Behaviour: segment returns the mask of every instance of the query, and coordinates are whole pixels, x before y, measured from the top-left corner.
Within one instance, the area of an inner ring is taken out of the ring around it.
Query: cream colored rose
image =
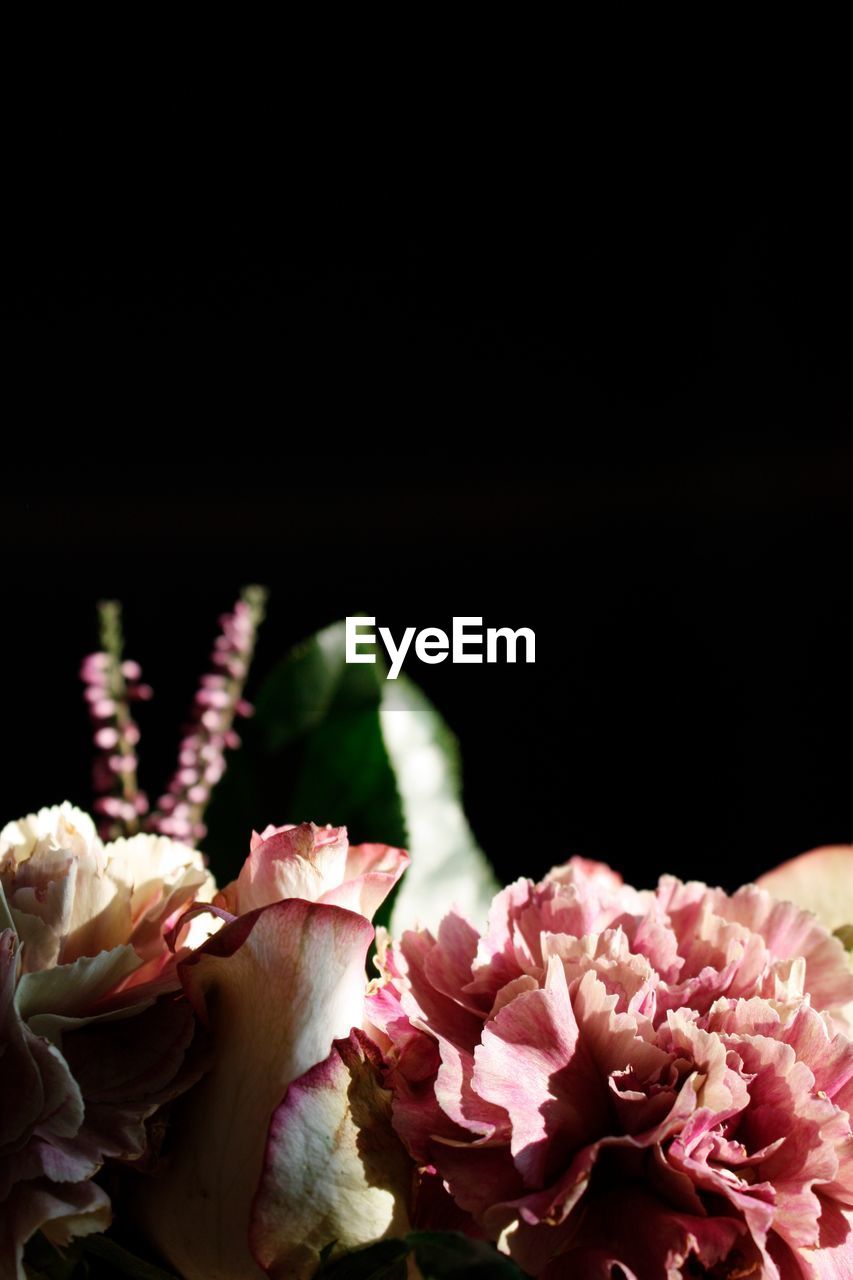
[[[161,836],[143,834],[103,845],[89,816],[67,802],[7,824],[0,832],[0,885],[7,915],[20,940],[23,972],[36,972],[130,944],[146,966],[169,955],[163,939],[164,925],[192,900],[210,901],[215,888],[200,852]]]
[[[179,983],[165,934],[195,899],[211,900],[215,887],[199,852],[160,836],[141,835],[103,845],[89,816],[66,803],[7,824],[0,832],[0,1057],[15,1100],[3,1119],[4,1142],[0,1142],[0,1275],[24,1280],[23,1249],[37,1230],[61,1248],[73,1237],[106,1228],[111,1218],[107,1193],[91,1180],[106,1160],[136,1161],[146,1153],[148,1139],[147,1121],[157,1108],[184,1091],[198,1077],[199,1067],[189,1054],[196,1033],[192,1008],[172,996]],[[190,926],[204,940],[210,930],[202,916]]]

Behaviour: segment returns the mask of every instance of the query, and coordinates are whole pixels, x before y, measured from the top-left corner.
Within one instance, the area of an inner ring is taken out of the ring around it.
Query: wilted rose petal
[[[254,1256],[272,1278],[302,1280],[314,1274],[323,1248],[335,1241],[337,1251],[355,1248],[388,1235],[402,1235],[409,1229],[405,1206],[412,1178],[411,1164],[391,1125],[390,1094],[380,1085],[378,1051],[364,1035],[354,1030],[350,1037],[336,1042],[329,1056],[293,1083],[272,1118],[261,1182],[252,1207],[251,1242]]]
[[[813,912],[827,929],[833,931],[844,925],[853,925],[853,845],[822,847],[789,860],[761,876],[756,883],[776,897],[796,903],[800,907]]]
[[[223,1280],[264,1274],[248,1250],[252,1201],[263,1171],[269,1126],[291,1083],[327,1058],[335,1041],[363,1022],[365,957],[374,932],[366,918],[340,908],[291,898],[251,912],[230,923],[180,965],[181,978],[193,1005],[212,1030],[215,1049],[211,1071],[176,1109],[169,1161],[151,1181],[141,1181],[133,1196],[141,1219],[155,1245],[186,1280]]]

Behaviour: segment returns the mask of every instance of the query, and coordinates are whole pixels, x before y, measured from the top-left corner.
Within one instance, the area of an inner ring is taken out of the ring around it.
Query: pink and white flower
[[[199,1073],[191,1053],[195,1027],[191,1009],[178,997],[174,963],[163,936],[173,919],[197,897],[212,894],[214,886],[198,853],[160,837],[140,836],[103,845],[89,816],[67,804],[9,823],[0,834],[0,1139],[0,1274],[21,1276],[24,1243],[39,1229],[60,1247],[74,1236],[101,1229],[110,1222],[110,1201],[91,1179],[107,1159],[137,1160],[148,1150],[147,1120],[158,1107],[186,1087]]]
[[[312,1275],[326,1244],[348,1249],[405,1229],[412,1167],[390,1124],[390,1096],[380,1083],[378,1052],[364,1034],[365,962],[373,931],[370,918],[409,861],[403,851],[373,844],[350,848],[344,828],[318,828],[309,823],[266,830],[253,838],[249,857],[238,878],[217,897],[214,910],[229,917],[217,934],[177,966],[186,995],[213,1038],[212,1070],[176,1107],[170,1157],[151,1179],[135,1179],[130,1198],[140,1222],[165,1258],[188,1280],[241,1280],[268,1275],[298,1278]]]
[[[409,862],[408,856],[398,849],[380,844],[349,845],[346,828],[318,827],[311,822],[298,825],[268,826],[261,834],[253,833],[248,856],[237,878],[216,896],[216,903],[235,915],[287,898],[296,898],[344,907],[370,919],[399,879]]]
[[[665,877],[653,893],[626,887],[610,869],[576,859],[536,884],[523,879],[496,895],[484,933],[451,911],[436,932],[412,930],[384,951],[383,980],[367,1004],[387,1057],[395,1128],[429,1184],[443,1187],[449,1222],[467,1214],[468,1230],[492,1238],[529,1273],[553,1279],[570,1273],[608,1280],[617,1265],[630,1280],[671,1280],[683,1274],[813,1278],[853,1274],[853,1046],[844,1033],[844,1009],[853,996],[853,980],[842,945],[810,914],[751,885],[733,894]]]

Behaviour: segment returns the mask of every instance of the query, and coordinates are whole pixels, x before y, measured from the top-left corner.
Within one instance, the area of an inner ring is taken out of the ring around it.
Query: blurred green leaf
[[[39,1231],[27,1244],[24,1256],[25,1271],[29,1280],[81,1280],[84,1273],[77,1250],[73,1248],[60,1253]]]
[[[209,812],[210,834],[205,846],[221,884],[237,874],[247,851],[249,831],[274,823],[310,820],[348,826],[352,842],[374,841],[407,847],[413,857],[393,907],[386,903],[376,923],[391,921],[396,932],[416,922],[434,926],[452,902],[475,919],[482,919],[497,885],[485,857],[477,845],[462,809],[459,752],[452,732],[416,685],[406,678],[386,681],[384,663],[348,665],[345,661],[345,626],[337,622],[298,646],[275,667],[256,696],[256,717],[244,728],[245,748],[234,755]]]
[[[484,923],[490,901],[499,887],[490,865],[476,842],[461,803],[461,770],[458,743],[444,721],[415,683],[401,675],[396,682],[384,682],[380,718],[384,744],[390,758],[403,811],[413,863],[404,876],[391,913],[391,930],[396,934],[416,923],[434,928],[453,903],[475,922]]]
[[[509,1259],[502,1255],[488,1242],[472,1239],[456,1232],[411,1232],[403,1240],[391,1239],[346,1254],[332,1261],[324,1261],[316,1274],[324,1280],[405,1280],[407,1273],[406,1259],[413,1252],[424,1280],[526,1280],[524,1273]]]
[[[398,1239],[387,1239],[365,1248],[353,1251],[334,1260],[323,1263],[315,1274],[317,1279],[330,1280],[406,1280],[407,1272],[406,1260],[410,1252],[410,1247],[406,1242]]]
[[[459,1233],[413,1232],[406,1237],[406,1242],[413,1250],[424,1280],[463,1280],[464,1276],[482,1280],[524,1280],[524,1273],[508,1258],[498,1253],[494,1246],[487,1242],[472,1239]]]
[[[60,1252],[39,1232],[28,1244],[25,1254],[26,1274],[33,1280],[110,1280],[121,1277],[131,1280],[176,1280],[174,1275],[138,1257],[107,1235],[95,1234],[75,1240],[68,1248]]]
[[[406,830],[393,772],[384,743],[378,715],[382,695],[378,667],[368,664],[346,665],[344,624],[325,628],[279,661],[255,697],[256,716],[244,727],[244,748],[232,756],[228,772],[218,787],[208,814],[209,836],[204,845],[218,880],[224,884],[237,874],[248,851],[250,831],[271,824],[312,820],[319,824],[347,825],[352,842],[377,841],[399,846],[405,844]]]
[[[84,1255],[96,1261],[96,1275],[126,1277],[130,1280],[176,1280],[174,1273],[168,1272],[136,1256],[105,1235],[94,1235],[82,1238],[78,1246]]]
[[[327,713],[340,690],[345,664],[344,632],[342,624],[336,624],[319,632],[298,646],[279,663],[267,679],[256,699],[256,715],[263,728],[268,749],[275,751],[303,735],[319,724]]]
[[[844,924],[834,930],[834,936],[840,939],[845,949],[849,951],[853,950],[853,925],[849,924]]]

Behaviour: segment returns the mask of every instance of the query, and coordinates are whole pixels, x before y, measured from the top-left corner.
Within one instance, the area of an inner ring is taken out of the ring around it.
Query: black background
[[[110,594],[123,599],[129,654],[139,659],[158,696],[142,713],[142,781],[154,793],[170,767],[177,730],[221,613],[243,581],[266,581],[273,593],[255,670],[256,681],[294,640],[359,609],[399,633],[406,625],[449,627],[453,614],[483,615],[485,625],[533,626],[538,639],[536,667],[408,666],[462,741],[467,812],[502,878],[541,872],[575,851],[608,860],[642,884],[666,870],[733,885],[810,846],[853,838],[853,581],[853,444],[849,418],[851,255],[843,212],[815,201],[797,208],[742,200],[739,190],[662,193],[629,185],[606,200],[584,191],[568,202],[529,187],[469,193],[449,184],[435,192],[387,190],[369,200],[345,186],[317,213],[295,215],[289,195],[221,217],[214,204],[190,213],[170,191],[115,190],[96,210],[74,210],[61,192],[7,248],[8,364],[22,390],[7,431],[2,520],[4,757],[0,785],[4,819],[65,797],[88,803],[88,732],[76,676],[80,656],[95,645],[94,601]],[[257,824],[307,815],[259,813]]]

